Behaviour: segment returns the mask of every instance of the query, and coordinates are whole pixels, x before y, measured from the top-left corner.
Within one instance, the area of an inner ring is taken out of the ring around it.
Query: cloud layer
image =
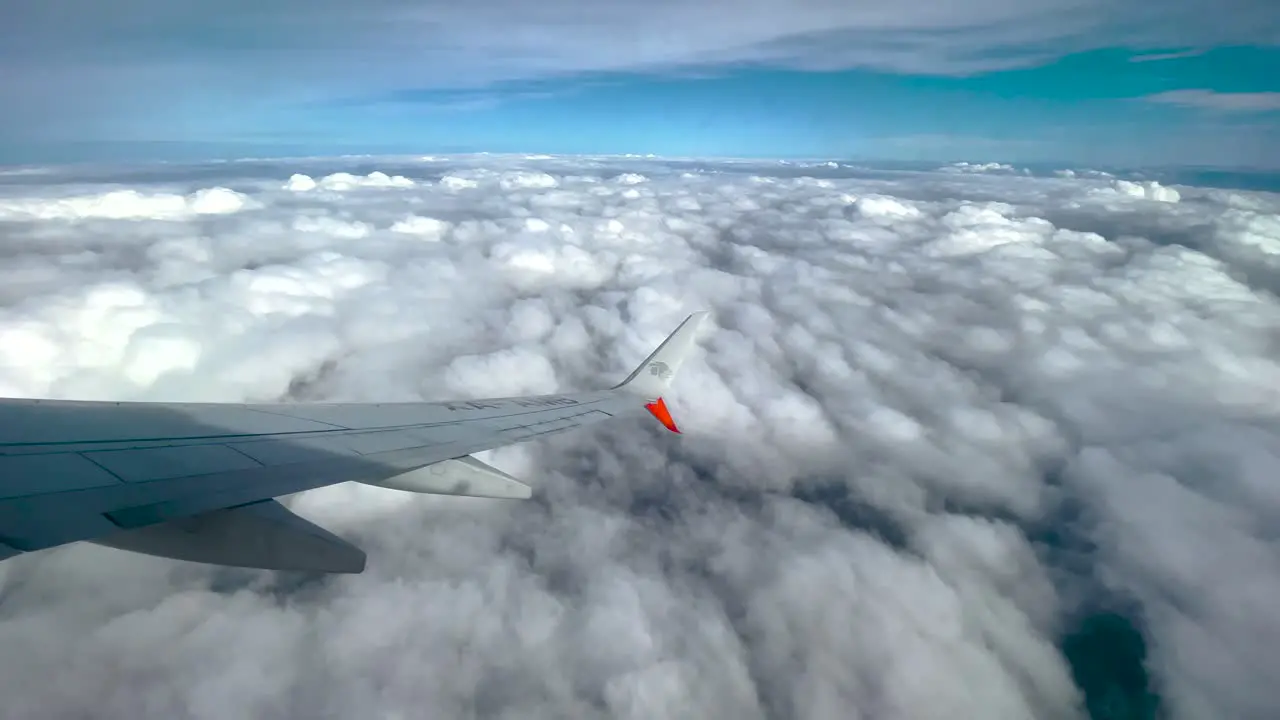
[[[1151,685],[1175,718],[1266,718],[1280,702],[1277,542],[1280,379],[1280,196],[1145,183],[1082,172],[1042,179],[984,165],[937,173],[874,172],[834,165],[481,158],[433,160],[255,163],[8,175],[0,191],[0,393],[21,396],[219,400],[408,400],[588,389],[616,381],[690,309],[713,308],[716,325],[669,400],[687,435],[674,439],[643,418],[494,452],[489,459],[538,488],[527,504],[426,498],[361,486],[324,489],[291,499],[295,510],[355,539],[371,553],[366,575],[318,580],[179,564],[92,547],[71,547],[0,564],[0,691],[8,717],[400,717],[520,717],[1075,718],[1085,713],[1076,657],[1059,649],[1092,618],[1115,612],[1142,633]]]
[[[1050,0],[1033,6],[1008,0],[925,1],[902,7],[832,0],[757,0],[748,8],[723,0],[664,0],[654,3],[614,2],[589,5],[560,1],[531,5],[507,0],[465,4],[395,0],[302,2],[277,0],[211,14],[152,0],[124,0],[109,11],[83,0],[53,0],[16,9],[4,35],[12,58],[40,57],[53,48],[68,50],[62,61],[97,59],[108,52],[117,65],[162,56],[192,64],[201,60],[251,59],[295,57],[295,70],[316,63],[315,71],[340,69],[357,55],[390,69],[397,59],[453,58],[435,79],[488,76],[492,79],[538,76],[551,72],[630,70],[712,62],[773,61],[802,66],[870,66],[947,74],[1007,66],[1048,53],[1124,44],[1137,49],[1275,42],[1277,23],[1266,0],[1170,0],[1158,10],[1138,1]],[[431,70],[417,67],[416,77],[432,77]]]

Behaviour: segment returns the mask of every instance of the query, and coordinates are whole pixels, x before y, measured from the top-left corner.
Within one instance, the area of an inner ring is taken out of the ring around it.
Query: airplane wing
[[[645,408],[673,432],[679,432],[661,398],[693,344],[705,311],[689,316],[632,374],[612,389],[585,393],[427,403],[327,403],[257,404],[110,402],[0,399],[0,559],[83,540],[144,554],[215,564],[270,569],[360,573],[366,565],[364,552],[293,513],[272,498],[349,480],[419,493],[519,499],[531,497],[532,490],[512,477],[471,457],[471,453],[551,435]]]

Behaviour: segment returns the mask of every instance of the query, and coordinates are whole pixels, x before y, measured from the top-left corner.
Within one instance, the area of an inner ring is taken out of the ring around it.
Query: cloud
[[[1143,54],[1131,56],[1128,62],[1135,63],[1152,62],[1168,60],[1183,59],[1201,56],[1208,50],[1204,49],[1189,49],[1181,51]]]
[[[1114,178],[1112,174],[1105,171],[1093,169],[1063,169],[1054,171],[1054,175],[1065,178]]]
[[[244,195],[224,187],[214,187],[199,190],[186,196],[169,192],[143,193],[133,190],[118,190],[53,199],[34,199],[17,198],[0,200],[0,219],[20,218],[47,219],[79,219],[83,218],[180,220],[187,219],[194,215],[217,215],[239,212],[252,203]]]
[[[1119,179],[1112,180],[1110,187],[1093,189],[1092,193],[1101,196],[1117,194],[1123,196],[1169,203],[1178,203],[1181,199],[1181,195],[1176,189],[1165,186],[1156,181],[1137,182]]]
[[[1264,112],[1280,110],[1280,92],[1219,92],[1207,89],[1185,89],[1163,92],[1146,96],[1142,99],[1148,102],[1168,104],[1226,112]]]
[[[379,171],[374,171],[364,176],[358,176],[344,172],[333,173],[325,176],[318,181],[305,174],[294,173],[283,187],[296,192],[305,192],[319,188],[330,190],[343,191],[361,187],[368,188],[414,187],[414,181],[401,175],[390,176]]]
[[[371,553],[364,576],[318,579],[214,569],[78,545],[0,563],[0,693],[10,717],[340,717],[421,714],[443,717],[1083,717],[1082,695],[1061,646],[1092,618],[1120,612],[1145,646],[1150,683],[1174,718],[1267,718],[1279,702],[1276,539],[1280,505],[1270,475],[1280,458],[1277,293],[1280,288],[1280,195],[1176,187],[1099,178],[873,171],[791,163],[482,157],[265,162],[29,174],[0,188],[0,203],[24,209],[0,217],[0,392],[13,396],[214,400],[409,400],[595,388],[617,380],[691,308],[713,308],[716,326],[668,399],[686,434],[676,439],[642,418],[485,454],[538,489],[534,501],[514,504],[404,495],[367,486],[334,487],[289,498],[295,510],[356,540]],[[172,202],[131,204],[129,213],[66,213],[68,198],[101,198],[126,186],[131,198],[190,198],[222,188],[243,200],[234,213],[179,214]]]
[[[0,46],[6,49],[0,81],[1,127],[18,139],[143,141],[240,138],[272,119],[283,143],[293,125],[281,113],[343,100],[372,101],[408,91],[481,89],[502,83],[590,77],[613,73],[695,72],[754,64],[813,69],[854,68],[940,75],[962,75],[1043,63],[1071,52],[1121,45],[1139,50],[1188,43],[1200,45],[1271,43],[1278,27],[1270,0],[1170,0],[1157,6],[1143,0],[1052,0],[1031,4],[1009,0],[931,0],[898,6],[825,0],[756,0],[748,11],[730,0],[622,1],[584,7],[579,1],[555,0],[532,5],[514,0],[467,3],[372,0],[368,2],[277,0],[207,12],[158,0],[121,0],[108,10],[89,0],[52,0],[11,9],[0,32]],[[442,113],[490,106],[499,98],[483,93],[444,102]]]
[[[1026,174],[1026,170],[1020,171],[1016,168],[1008,164],[992,162],[981,163],[955,162],[943,167],[938,171],[949,173],[971,173],[982,174],[986,173],[999,174],[1015,174],[1019,172]]]

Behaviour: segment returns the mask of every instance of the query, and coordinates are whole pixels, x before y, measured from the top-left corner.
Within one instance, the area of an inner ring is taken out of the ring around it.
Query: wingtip
[[[666,391],[685,359],[696,342],[699,326],[710,313],[704,310],[689,314],[685,319],[624,381],[613,388],[644,397],[647,400],[656,400]]]
[[[670,431],[677,434],[682,434],[671,415],[663,399],[660,396],[658,399],[645,405],[645,408],[665,427]]]

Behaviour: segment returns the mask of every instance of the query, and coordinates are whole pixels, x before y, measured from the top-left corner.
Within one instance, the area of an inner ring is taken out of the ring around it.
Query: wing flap
[[[366,432],[348,435],[343,438],[345,444],[361,455],[371,455],[386,452],[424,447],[433,444],[422,434],[416,433],[410,430],[386,430],[380,431]]]
[[[309,437],[270,438],[231,443],[227,446],[249,457],[264,466],[278,466],[312,462],[320,458],[355,457],[358,453],[344,444],[342,436],[313,436]]]
[[[506,473],[471,456],[462,456],[376,481],[361,481],[367,484],[416,493],[502,499],[529,499],[532,495],[532,488]]]
[[[224,444],[194,445],[98,451],[84,453],[81,455],[126,482],[145,482],[197,475],[254,469],[262,464]]]
[[[115,533],[90,541],[96,544],[149,555],[209,564],[272,570],[308,571],[331,573],[361,573],[365,567],[366,557],[363,551],[328,531],[296,515],[275,500],[266,500],[248,505],[225,509]]]

